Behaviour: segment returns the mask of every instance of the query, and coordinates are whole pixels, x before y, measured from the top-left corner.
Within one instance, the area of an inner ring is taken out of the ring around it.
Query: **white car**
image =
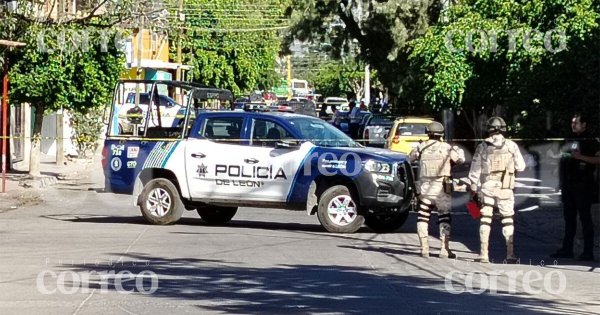
[[[326,114],[329,115],[333,114],[332,106],[335,105],[337,110],[342,111],[349,111],[349,103],[347,99],[342,97],[326,97],[324,101],[322,105],[322,106],[326,106]]]
[[[139,98],[139,108],[141,109],[141,113],[135,113],[135,93],[132,92],[128,94],[125,104],[121,105],[118,110],[119,124],[119,134],[129,134],[133,133],[134,126],[136,122],[140,122],[138,125],[139,128],[144,128],[145,124],[150,98],[148,93],[140,93]],[[171,127],[177,117],[178,112],[183,107],[167,95],[158,95],[159,100],[160,124],[163,127]],[[155,105],[153,106],[148,127],[154,127],[159,125],[158,112]]]

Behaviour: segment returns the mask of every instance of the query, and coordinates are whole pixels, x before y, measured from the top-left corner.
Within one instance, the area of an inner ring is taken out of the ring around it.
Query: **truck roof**
[[[218,116],[226,114],[226,115],[245,116],[273,116],[285,118],[294,118],[299,117],[312,118],[317,119],[317,118],[310,116],[295,113],[281,112],[247,112],[223,110],[222,111],[218,111],[202,112],[201,115],[206,116]]]

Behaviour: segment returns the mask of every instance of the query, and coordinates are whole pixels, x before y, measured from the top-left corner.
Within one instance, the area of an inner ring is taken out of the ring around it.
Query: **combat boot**
[[[453,259],[457,257],[456,256],[449,248],[449,242],[451,231],[451,227],[449,223],[440,223],[440,230],[441,248],[439,256],[441,258],[449,258]]]
[[[477,261],[478,261],[482,263],[489,263],[488,244],[488,242],[481,242],[481,246],[480,253],[477,259]]]
[[[420,243],[421,251],[421,256],[425,258],[429,258],[429,253],[428,232],[428,223],[426,222],[417,222],[417,232]]]
[[[441,258],[449,258],[453,259],[456,258],[456,254],[453,253],[449,248],[449,236],[443,236],[441,237],[442,245],[439,256]]]
[[[488,251],[490,230],[491,217],[485,216],[481,218],[480,231],[480,254],[477,260],[482,263],[489,263],[489,255]]]
[[[510,264],[514,264],[518,262],[518,258],[516,257],[514,253],[514,248],[513,237],[512,235],[506,239],[507,253],[506,262]]]

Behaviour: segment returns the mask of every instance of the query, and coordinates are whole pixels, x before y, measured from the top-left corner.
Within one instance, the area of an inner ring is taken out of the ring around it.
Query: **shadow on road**
[[[295,265],[280,265],[268,268],[246,267],[224,261],[189,258],[182,259],[133,254],[124,255],[124,262],[110,266],[101,265],[91,267],[96,272],[118,272],[127,270],[135,276],[147,270],[157,274],[156,290],[150,297],[182,301],[192,301],[200,311],[210,311],[241,314],[285,313],[290,314],[323,313],[363,314],[375,313],[380,314],[452,312],[472,312],[479,313],[500,312],[505,313],[558,312],[564,314],[586,314],[580,311],[582,305],[537,299],[533,296],[521,294],[455,294],[445,286],[445,279],[440,278],[393,274],[373,273],[373,269],[343,266]],[[139,281],[120,281],[117,287],[113,279],[109,279],[108,290],[133,290],[134,294],[140,294]],[[76,265],[71,268],[76,272],[89,272],[90,265]],[[143,283],[147,290],[151,285],[151,277],[146,277]],[[95,289],[101,289],[100,284],[94,283]],[[138,261],[135,265],[127,262]]]

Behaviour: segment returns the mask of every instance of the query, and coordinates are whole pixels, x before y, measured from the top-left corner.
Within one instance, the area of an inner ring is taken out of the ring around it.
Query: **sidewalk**
[[[40,157],[40,165],[41,177],[35,178],[30,177],[28,173],[28,165],[23,165],[23,163],[14,163],[13,168],[6,176],[6,193],[0,193],[0,213],[15,210],[21,207],[40,203],[39,191],[55,184],[62,180],[74,180],[80,178],[85,177],[88,169],[98,157],[96,156],[85,159],[71,159],[65,158],[65,165],[56,165],[55,160],[55,156],[51,156],[42,154]]]

